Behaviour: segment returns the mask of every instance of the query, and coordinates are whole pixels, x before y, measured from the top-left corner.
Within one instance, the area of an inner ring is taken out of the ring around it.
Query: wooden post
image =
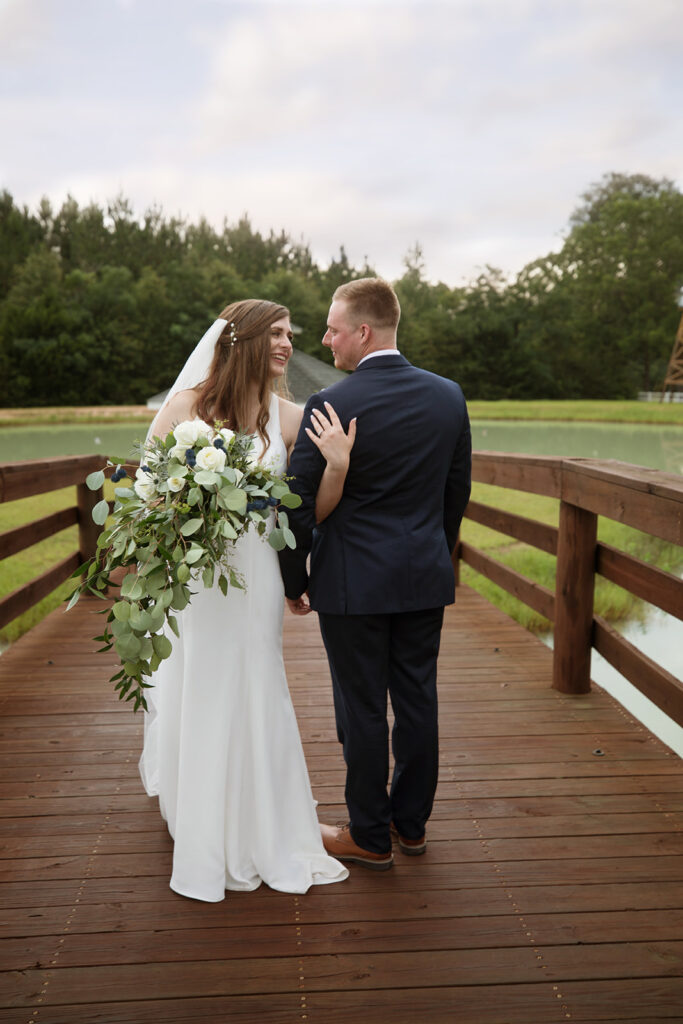
[[[593,607],[597,530],[597,515],[562,500],[560,507],[556,578],[553,672],[553,688],[565,693],[586,693],[590,691],[590,668],[592,637]]]
[[[103,497],[103,489],[101,488],[96,491],[91,491],[85,483],[78,483],[77,488],[77,505],[78,509],[79,551],[80,558],[83,563],[95,555],[97,539],[103,528],[95,523],[92,518],[92,511],[95,506]]]

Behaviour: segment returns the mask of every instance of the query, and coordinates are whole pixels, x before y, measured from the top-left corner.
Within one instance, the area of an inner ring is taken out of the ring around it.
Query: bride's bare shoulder
[[[302,419],[303,411],[301,407],[286,399],[279,397],[280,426],[283,439],[288,450],[291,450],[296,439]]]
[[[158,413],[154,423],[154,435],[163,437],[177,424],[195,416],[198,397],[198,392],[195,388],[187,390],[180,391],[170,399],[164,408]]]

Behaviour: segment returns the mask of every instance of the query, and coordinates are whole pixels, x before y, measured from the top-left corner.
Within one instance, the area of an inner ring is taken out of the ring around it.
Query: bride
[[[342,881],[349,872],[324,849],[282,657],[283,590],[276,551],[252,529],[235,543],[232,563],[245,579],[246,591],[231,587],[225,597],[217,587],[205,588],[199,583],[190,604],[178,615],[180,638],[175,640],[170,658],[162,662],[147,693],[144,746],[139,769],[147,794],[157,796],[174,843],[171,889],[182,895],[214,903],[225,898],[225,890],[253,890],[263,882],[277,890],[302,894],[312,885]],[[229,305],[197,345],[152,423],[147,437],[164,436],[179,422],[197,417],[254,434],[262,461],[283,474],[300,425],[302,410],[272,391],[272,384],[282,379],[292,352],[290,319],[287,308],[264,300],[245,300]],[[327,466],[318,494],[317,515],[323,519],[339,501],[355,427],[345,435],[332,411],[324,450]]]

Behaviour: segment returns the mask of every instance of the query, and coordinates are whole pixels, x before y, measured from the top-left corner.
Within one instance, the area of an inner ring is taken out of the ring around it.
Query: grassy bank
[[[683,402],[663,404],[633,401],[543,401],[539,400],[519,401],[475,401],[468,402],[472,420],[506,420],[588,422],[645,423],[668,425],[683,425]],[[27,426],[47,424],[95,424],[127,422],[149,422],[154,412],[145,406],[97,406],[93,407],[59,407],[0,409],[0,426]]]
[[[0,408],[0,427],[38,426],[46,424],[50,425],[109,424],[128,422],[149,423],[155,412],[142,405],[125,406],[63,407],[13,408]]]
[[[683,425],[683,402],[661,404],[650,402],[628,401],[594,401],[590,400],[554,401],[531,400],[527,401],[474,401],[468,402],[471,419],[476,420],[522,420],[531,421],[649,423],[665,425]]]

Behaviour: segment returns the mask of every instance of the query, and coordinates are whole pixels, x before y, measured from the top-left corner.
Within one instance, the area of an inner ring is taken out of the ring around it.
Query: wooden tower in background
[[[682,312],[671,356],[669,362],[662,391],[661,399],[662,403],[668,390],[674,391],[678,388],[683,388],[683,288],[680,289],[678,304]]]

